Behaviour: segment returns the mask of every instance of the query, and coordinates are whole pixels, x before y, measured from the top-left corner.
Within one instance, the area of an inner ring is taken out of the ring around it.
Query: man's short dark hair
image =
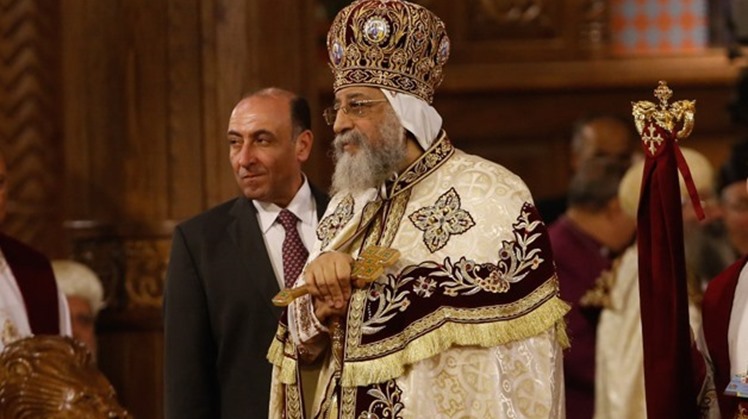
[[[290,102],[293,139],[295,138],[303,132],[307,130],[311,130],[311,113],[309,105],[306,99],[296,94]]]
[[[242,101],[256,96],[275,97],[285,97],[289,98],[291,122],[292,128],[292,140],[295,140],[298,135],[307,130],[311,130],[311,111],[307,100],[303,97],[295,93],[288,90],[276,87],[269,87],[254,91],[243,96]]]

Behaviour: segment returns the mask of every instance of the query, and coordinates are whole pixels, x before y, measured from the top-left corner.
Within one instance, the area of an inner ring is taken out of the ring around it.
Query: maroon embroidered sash
[[[49,261],[44,255],[22,243],[3,234],[0,234],[0,247],[15,278],[23,297],[30,326],[34,335],[47,334],[59,334],[59,306],[57,288],[53,272]]]
[[[737,397],[724,396],[724,391],[730,380],[730,366],[728,340],[729,323],[736,289],[740,273],[742,269],[748,261],[748,257],[743,257],[725,270],[710,282],[704,296],[702,306],[704,335],[712,361],[714,372],[715,389],[717,393],[720,410],[723,418],[733,418],[737,410]]]

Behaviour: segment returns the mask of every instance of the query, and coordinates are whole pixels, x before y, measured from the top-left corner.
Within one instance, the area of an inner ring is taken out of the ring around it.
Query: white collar
[[[294,197],[286,208],[294,214],[300,221],[304,225],[314,225],[316,209],[310,186],[306,177],[304,175],[304,181]],[[257,211],[261,231],[265,234],[274,224],[282,208],[273,203],[251,200]]]

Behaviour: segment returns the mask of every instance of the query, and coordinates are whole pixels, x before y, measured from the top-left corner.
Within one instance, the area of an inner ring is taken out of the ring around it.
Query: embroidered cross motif
[[[656,129],[654,125],[649,125],[648,130],[649,132],[644,134],[642,137],[643,142],[648,145],[648,149],[651,155],[654,155],[656,151],[664,140],[659,133],[656,133]]]
[[[454,188],[450,188],[446,193],[439,197],[433,206],[421,208],[410,215],[409,218],[418,229],[424,232],[423,240],[427,247],[432,253],[444,247],[447,243],[452,235],[461,234],[465,232],[475,225],[475,223],[470,214],[465,210],[460,208],[461,202],[459,196]]]

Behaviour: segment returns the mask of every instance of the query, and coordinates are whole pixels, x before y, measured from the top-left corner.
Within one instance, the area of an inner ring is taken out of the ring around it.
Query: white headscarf
[[[379,88],[383,93],[390,103],[403,127],[414,135],[423,150],[427,150],[432,144],[441,129],[442,123],[442,118],[435,109],[423,100],[412,95],[393,91],[385,88]]]

